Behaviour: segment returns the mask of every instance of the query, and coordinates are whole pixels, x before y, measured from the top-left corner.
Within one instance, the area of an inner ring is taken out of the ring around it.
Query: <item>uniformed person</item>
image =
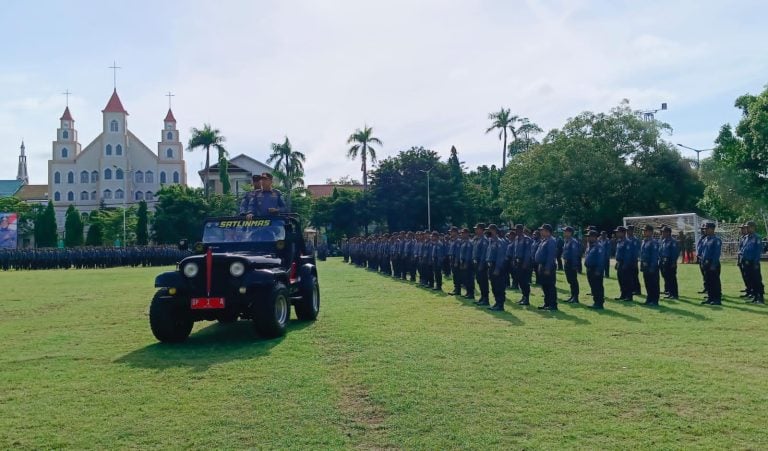
[[[431,235],[431,269],[433,274],[432,279],[434,284],[431,288],[435,291],[442,291],[443,265],[445,254],[445,246],[441,239],[440,235],[437,231],[433,231]]]
[[[581,264],[581,246],[578,240],[573,237],[574,229],[568,226],[563,229],[564,236],[561,255],[562,263],[566,278],[570,288],[570,297],[564,302],[569,303],[579,303],[579,293],[580,289],[578,279],[578,271]]]
[[[486,236],[486,225],[482,222],[475,225],[475,236],[473,240],[473,260],[474,272],[480,292],[480,298],[475,304],[487,306],[490,305],[489,300],[489,286],[488,269],[484,260],[486,253],[488,244],[488,240]]]
[[[660,243],[660,268],[661,274],[664,280],[664,290],[666,299],[678,299],[679,294],[678,290],[677,269],[677,264],[680,251],[680,246],[676,239],[672,237],[672,229],[667,225],[662,228],[662,239]]]
[[[720,262],[722,243],[721,239],[715,235],[715,223],[709,221],[705,226],[706,235],[701,250],[701,266],[704,277],[704,283],[707,288],[707,299],[701,304],[716,305],[721,305],[721,282],[720,277],[721,267]]]
[[[700,227],[700,235],[699,239],[696,244],[696,260],[699,266],[703,281],[703,289],[697,293],[701,294],[705,294],[709,292],[707,285],[707,279],[704,268],[702,264],[703,262],[701,257],[703,254],[704,250],[703,248],[706,242],[707,237],[706,228],[706,223],[702,223]]]
[[[654,227],[647,223],[643,228],[643,240],[641,245],[639,258],[641,271],[646,289],[646,298],[645,305],[658,306],[660,294],[659,273],[659,243],[653,238]]]
[[[474,246],[473,241],[470,237],[470,233],[469,229],[465,228],[462,231],[462,237],[463,241],[460,250],[460,266],[462,273],[462,284],[466,291],[465,298],[469,300],[474,300],[475,296],[475,266],[473,262],[473,250]]]
[[[743,262],[743,253],[748,234],[748,228],[746,222],[740,226],[740,235],[738,244],[737,265],[740,270],[745,289],[741,290],[744,294],[740,295],[741,298],[753,298],[753,291],[750,285],[749,277],[746,271]]]
[[[487,240],[487,247],[484,261],[487,267],[492,293],[494,297],[494,305],[488,308],[494,311],[503,311],[505,300],[505,283],[506,273],[504,265],[506,258],[506,247],[504,243],[498,236],[498,228],[495,223],[488,226],[489,237]]]
[[[616,253],[615,253],[617,280],[619,285],[620,295],[615,299],[629,302],[633,301],[633,283],[631,279],[632,268],[631,261],[633,254],[632,248],[633,244],[627,240],[625,235],[627,229],[623,226],[619,226],[614,231],[616,238]]]
[[[512,262],[512,267],[522,295],[521,299],[518,302],[519,305],[529,305],[532,265],[532,260],[531,251],[532,239],[526,233],[525,227],[521,224],[516,224],[515,229],[516,235],[514,249],[514,256]]]
[[[632,255],[629,260],[629,263],[631,267],[630,280],[633,295],[642,295],[639,277],[639,270],[638,263],[641,244],[641,240],[634,233],[635,229],[635,225],[630,225],[625,228],[627,228],[626,238],[632,245],[631,249],[632,251]]]
[[[764,304],[764,284],[763,286],[760,264],[760,258],[762,250],[762,242],[761,238],[756,232],[756,225],[754,221],[749,221],[745,224],[747,227],[747,237],[744,244],[742,259],[742,263],[748,284],[748,286],[751,290],[752,299],[747,302],[758,304]]]
[[[540,229],[541,237],[541,242],[538,247],[535,256],[535,261],[538,267],[539,280],[544,296],[544,305],[538,308],[542,310],[558,310],[557,304],[556,283],[556,257],[557,247],[555,239],[552,236],[552,226],[548,224],[543,224]]]
[[[282,213],[287,211],[281,192],[273,187],[273,174],[265,172],[260,175],[260,190],[255,190],[251,196],[244,197],[244,200],[249,199],[245,215],[247,219],[257,216],[264,216]]]
[[[599,309],[604,309],[604,287],[603,283],[605,254],[605,246],[597,241],[599,234],[597,230],[593,229],[588,231],[588,245],[585,255],[584,266],[586,267],[587,277],[593,299],[593,303],[592,308]]]
[[[450,230],[451,239],[447,251],[449,261],[451,269],[453,284],[454,286],[451,294],[456,295],[461,295],[462,273],[460,266],[460,251],[462,243],[463,243],[457,227],[453,226]]]

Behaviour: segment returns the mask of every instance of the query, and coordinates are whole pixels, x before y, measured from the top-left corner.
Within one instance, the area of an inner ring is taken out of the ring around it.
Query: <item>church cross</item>
[[[117,69],[121,69],[121,67],[117,66],[116,67],[116,63],[113,59],[113,65],[108,67],[113,70],[113,84],[115,90],[116,88],[116,73]]]
[[[67,88],[64,93],[61,93],[66,96],[66,105],[68,108],[68,99],[71,94],[72,94]]]
[[[171,103],[172,97],[176,96],[169,91],[165,96],[168,97],[169,101],[169,109],[171,109]]]

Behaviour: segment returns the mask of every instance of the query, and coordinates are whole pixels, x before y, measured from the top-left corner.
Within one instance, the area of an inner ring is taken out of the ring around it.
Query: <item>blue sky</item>
[[[31,183],[46,183],[47,162],[64,103],[64,89],[71,90],[70,105],[83,147],[101,131],[101,112],[112,91],[112,72],[107,68],[115,59],[119,66],[117,89],[129,115],[129,128],[153,150],[158,142],[169,90],[174,93],[173,108],[185,142],[190,127],[209,122],[223,131],[232,155],[244,153],[265,161],[271,144],[288,136],[296,148],[307,153],[306,182],[317,183],[348,174],[360,179],[359,163],[345,159],[346,136],[367,122],[384,142],[380,159],[419,144],[446,155],[453,144],[468,167],[500,163],[500,145],[495,134],[485,134],[488,113],[506,107],[550,130],[583,110],[605,111],[627,97],[634,108],[653,108],[666,101],[670,109],[657,116],[674,127],[670,141],[700,148],[711,147],[720,125],[740,118],[732,103],[740,94],[760,92],[768,82],[768,59],[766,55],[768,1],[523,1],[439,0],[337,1],[333,0],[237,1],[149,2],[43,1],[5,2],[0,19],[0,179],[15,178],[19,141],[26,140]],[[201,168],[202,154],[186,154],[189,173]]]

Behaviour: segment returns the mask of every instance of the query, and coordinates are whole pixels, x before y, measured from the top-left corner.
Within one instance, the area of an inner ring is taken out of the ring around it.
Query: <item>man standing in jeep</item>
[[[273,177],[271,173],[265,172],[260,175],[253,175],[254,190],[246,195],[241,203],[240,214],[246,216],[246,219],[251,219],[255,216],[263,216],[288,212],[280,191],[272,187]],[[260,189],[255,188],[259,183]]]

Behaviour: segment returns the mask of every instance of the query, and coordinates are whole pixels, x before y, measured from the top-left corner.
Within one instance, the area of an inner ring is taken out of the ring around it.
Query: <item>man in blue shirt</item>
[[[511,260],[511,266],[521,292],[522,296],[518,304],[521,305],[529,305],[532,263],[531,252],[532,240],[526,233],[525,227],[521,224],[517,224],[515,227],[516,236],[514,246],[514,254]]]
[[[658,306],[660,294],[659,267],[659,243],[653,238],[654,228],[651,224],[646,224],[643,228],[643,240],[641,245],[639,258],[640,260],[640,271],[642,272],[647,294],[645,305]]]
[[[594,229],[588,231],[588,246],[585,255],[584,265],[586,266],[587,278],[593,299],[593,304],[591,307],[595,309],[603,309],[604,301],[604,289],[603,280],[605,255],[605,246],[598,242],[599,233]]]
[[[761,238],[756,232],[756,225],[754,221],[749,221],[745,224],[747,228],[747,234],[744,243],[742,254],[742,263],[752,298],[748,303],[760,304],[764,304],[764,286],[762,280],[760,264],[760,258],[762,250],[762,242]]]
[[[696,260],[699,266],[703,281],[703,289],[697,293],[701,294],[708,293],[707,279],[702,263],[701,257],[703,253],[703,248],[706,241],[707,236],[706,231],[706,223],[702,223],[700,227],[700,235],[699,239],[696,244]]]
[[[280,191],[272,187],[273,179],[273,174],[265,172],[261,174],[260,179],[261,190],[254,190],[252,195],[244,197],[243,201],[248,200],[248,204],[246,210],[246,219],[250,219],[255,216],[262,216],[273,215],[286,212],[287,210]],[[254,188],[256,184],[256,179],[254,175]],[[243,206],[241,202],[241,211],[243,210]]]
[[[634,233],[636,227],[630,224],[627,228],[626,239],[632,243],[632,248],[633,256],[630,258],[629,263],[631,267],[630,280],[633,295],[641,295],[641,289],[639,277],[639,271],[638,262],[641,245],[641,241]]]
[[[498,235],[498,227],[494,224],[490,224],[488,228],[489,233],[488,244],[484,261],[487,267],[492,291],[495,303],[489,309],[495,311],[503,311],[505,300],[505,282],[506,274],[505,269],[506,251],[506,247]]]
[[[620,296],[614,299],[630,302],[633,301],[633,287],[631,279],[632,266],[630,260],[633,258],[632,243],[625,238],[626,228],[623,226],[619,226],[614,231],[616,238],[616,249],[615,254],[617,279],[620,291]]]
[[[442,241],[440,235],[437,231],[433,231],[431,235],[431,267],[433,275],[432,279],[435,285],[431,288],[435,291],[442,291],[442,267],[445,256],[445,245]]]
[[[242,216],[253,215],[252,207],[256,194],[261,191],[261,174],[253,174],[252,177],[252,183],[253,189],[245,193],[244,194],[239,207],[239,214]]]
[[[564,302],[569,303],[578,303],[579,292],[578,271],[581,261],[581,244],[573,236],[574,230],[571,226],[564,227],[564,237],[562,249],[562,259],[565,276],[570,288],[570,297]]]
[[[473,251],[473,243],[471,238],[469,229],[465,228],[462,231],[462,243],[459,251],[460,263],[459,261],[462,277],[462,284],[465,288],[466,292],[465,299],[474,300],[475,288],[475,272],[472,255]]]
[[[604,269],[604,277],[606,278],[610,277],[610,261],[612,253],[612,243],[606,231],[601,231],[600,236],[597,243],[603,247]]]
[[[660,266],[661,274],[664,280],[666,299],[678,299],[677,261],[680,254],[680,244],[672,235],[672,229],[668,226],[662,227],[662,239],[660,245]]]
[[[541,236],[541,240],[535,254],[535,262],[538,267],[539,273],[539,280],[544,296],[544,305],[538,308],[542,310],[558,310],[557,304],[556,285],[556,259],[557,247],[555,239],[552,236],[552,228],[550,224],[543,224],[540,230]]]
[[[715,223],[709,222],[705,224],[706,236],[702,248],[700,261],[708,293],[708,298],[701,304],[717,305],[721,305],[721,284],[720,275],[721,267],[720,262],[722,242],[720,238],[715,235]]]
[[[490,305],[489,300],[489,284],[488,269],[484,259],[487,251],[488,241],[485,232],[486,227],[484,223],[478,223],[475,227],[475,237],[473,240],[473,263],[475,267],[475,275],[480,291],[480,298],[475,305],[486,306]]]

